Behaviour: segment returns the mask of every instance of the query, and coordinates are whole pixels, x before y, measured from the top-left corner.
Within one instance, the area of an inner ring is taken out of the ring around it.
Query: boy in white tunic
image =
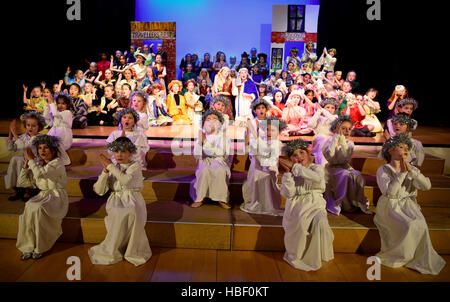
[[[13,120],[10,125],[9,134],[8,138],[6,142],[8,151],[17,152],[23,152],[32,145],[32,141],[45,126],[45,121],[42,115],[34,111],[32,111],[23,115],[22,119],[26,132],[18,137],[16,127],[16,120]],[[5,188],[14,190],[16,192],[7,199],[11,201],[21,199],[26,202],[30,198],[32,189],[30,188],[22,188],[18,187],[18,178],[25,160],[24,154],[12,157],[9,163],[7,173],[5,176]]]
[[[222,114],[213,109],[209,109],[203,114],[202,119],[203,129],[199,129],[199,137],[196,141],[194,148],[194,155],[199,161],[195,174],[195,178],[191,184],[190,189],[190,195],[194,203],[190,206],[195,208],[202,206],[204,198],[209,198],[214,201],[218,201],[220,206],[225,209],[230,209],[228,185],[231,174],[228,164],[228,156],[230,153],[230,148],[231,144],[225,133],[221,128],[224,121]]]
[[[281,121],[276,117],[269,117],[259,124],[260,128],[258,134],[250,122],[248,126],[247,137],[251,132],[256,138],[255,146],[249,146],[254,149],[247,178],[242,187],[242,191],[244,202],[240,207],[241,210],[249,213],[282,216],[280,188],[277,183],[278,169],[278,160],[281,152],[282,144],[279,140],[279,133],[286,127],[285,123]],[[264,135],[259,135],[259,133],[264,133]],[[248,137],[245,141],[249,141]]]
[[[107,215],[105,219],[107,234],[103,242],[89,249],[88,253],[92,263],[105,265],[116,263],[125,259],[136,266],[143,264],[149,260],[152,254],[145,230],[145,226],[147,219],[147,213],[146,204],[141,192],[143,188],[143,178],[141,168],[139,163],[132,161],[132,154],[138,150],[128,137],[120,137],[108,145],[108,149],[113,153],[118,164],[115,164],[103,154],[100,155],[100,160],[104,169],[98,180],[94,185],[94,191],[98,194],[102,196],[111,190],[106,206]]]
[[[39,194],[29,199],[26,205],[23,213],[19,218],[19,226],[16,246],[22,253],[21,259],[25,260],[31,258],[36,259],[41,258],[43,253],[51,249],[56,241],[62,233],[62,229],[61,224],[68,211],[69,203],[68,196],[65,188],[67,180],[65,168],[58,157],[59,137],[41,134],[33,139],[32,145],[39,155],[36,157],[31,149],[27,148],[25,154],[25,162],[19,176],[19,186],[28,187],[34,184],[40,189]]]
[[[334,121],[329,130],[335,134],[325,142],[321,151],[328,162],[325,168],[327,184],[324,197],[327,202],[327,210],[336,215],[340,215],[341,209],[348,212],[356,211],[359,207],[366,214],[372,214],[368,207],[370,203],[364,194],[365,181],[360,171],[353,169],[349,163],[352,157],[354,145],[352,141],[348,140],[352,131],[353,121],[349,115],[342,115]]]
[[[287,154],[291,160],[280,159],[280,165],[285,171],[282,180],[281,193],[286,199],[285,211],[283,216],[284,240],[286,251],[283,259],[295,268],[307,271],[316,270],[320,269],[322,261],[329,261],[334,258],[333,251],[333,242],[334,236],[327,219],[326,202],[322,195],[325,190],[324,167],[313,163],[309,149],[309,143],[300,139],[287,143]]]
[[[322,153],[322,148],[325,141],[333,135],[333,134],[330,130],[331,123],[339,117],[335,113],[339,107],[339,103],[333,98],[326,98],[321,103],[321,108],[318,109],[308,123],[308,127],[314,129],[313,148],[312,154],[314,157],[314,163],[324,166],[328,163],[327,162]]]
[[[72,102],[72,98],[69,93],[63,92],[59,92],[55,94],[54,101],[50,98],[47,106],[44,112],[44,117],[46,122],[51,128],[48,133],[48,135],[56,136],[60,138],[61,142],[61,146],[64,150],[68,150],[71,146],[73,141],[72,126],[73,116],[70,110]]]
[[[230,104],[228,99],[222,96],[217,96],[212,99],[210,103],[210,107],[215,110],[222,114],[224,121],[222,126],[224,131],[226,131],[229,125],[229,115],[227,114]]]
[[[118,130],[113,131],[109,136],[106,141],[107,143],[111,143],[119,137],[124,136],[128,137],[132,142],[136,146],[137,150],[132,156],[132,160],[138,162],[141,166],[142,170],[146,170],[147,164],[146,158],[146,154],[150,149],[147,138],[145,133],[137,129],[136,125],[139,121],[140,118],[137,112],[132,108],[126,108],[116,113],[116,119],[118,122]],[[115,164],[115,159],[113,156],[112,160]],[[109,152],[111,155],[112,153],[110,150]]]
[[[438,274],[445,265],[445,261],[436,252],[432,246],[427,225],[416,199],[418,190],[429,190],[431,186],[430,180],[421,173],[419,169],[408,163],[408,151],[413,144],[406,135],[400,135],[391,138],[383,144],[382,153],[388,163],[380,167],[377,172],[377,182],[382,194],[378,201],[374,221],[379,231],[381,240],[381,250],[376,256],[381,260],[381,264],[394,268],[404,266],[414,269],[424,274]]]

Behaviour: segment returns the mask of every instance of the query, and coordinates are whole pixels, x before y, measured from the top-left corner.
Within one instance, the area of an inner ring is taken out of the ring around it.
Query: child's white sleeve
[[[53,115],[51,113],[51,105],[53,104],[49,104],[45,109],[43,114],[46,124],[51,127],[53,126]]]
[[[29,166],[33,173],[33,177],[37,180],[39,178],[45,178],[54,179],[61,175],[63,170],[65,173],[65,168],[58,162],[60,161],[54,161],[50,162],[44,166],[42,167],[37,164],[36,164],[35,160],[29,160],[28,162],[28,166]]]
[[[103,171],[96,182],[93,187],[95,193],[101,196],[102,196],[107,193],[107,192],[109,189],[108,183],[109,173],[106,173]]]
[[[25,134],[21,134],[17,140],[7,140],[7,147],[8,151],[18,152],[22,152],[25,150],[26,146],[25,138]]]
[[[70,110],[65,110],[61,112],[58,112],[65,126],[65,127],[70,129],[72,128],[73,116]]]
[[[33,177],[30,172],[29,169],[26,169],[22,168],[19,175],[18,180],[18,187],[24,187],[24,188],[28,187],[32,187],[34,182]]]
[[[315,112],[315,113],[311,119],[310,119],[308,123],[308,127],[311,128],[315,129],[317,127],[317,123],[320,116],[323,111],[327,111],[320,108]]]
[[[288,199],[292,199],[295,195],[296,191],[295,182],[292,173],[288,172],[285,172],[282,178],[282,182],[280,190],[281,195]]]
[[[147,138],[147,137],[144,131],[139,131],[141,130],[137,131],[137,139],[135,143],[135,144],[137,148],[144,152],[148,152],[150,148],[149,145]]]
[[[384,170],[387,169],[385,165],[378,168],[376,176],[377,178],[377,183],[379,188],[383,195],[384,194],[390,196],[395,196],[397,195],[400,188],[408,173],[404,172],[399,172],[394,174],[396,175],[392,178],[389,173]]]
[[[313,166],[310,168],[305,167],[300,164],[294,164],[293,168],[292,169],[292,173],[294,176],[298,176],[308,180],[310,180],[314,182],[320,182],[324,177],[324,169],[322,166],[318,165]]]
[[[141,174],[140,176],[142,180],[142,176],[141,167],[139,164],[133,164],[124,172],[122,172],[112,163],[107,166],[107,170],[119,181],[121,185],[126,186],[133,180],[133,178],[139,177],[139,173]]]
[[[420,167],[423,163],[425,155],[425,152],[423,146],[421,142],[417,140],[414,140],[413,143],[415,143],[415,157],[414,163],[415,165]]]
[[[322,148],[322,152],[325,158],[326,158],[329,162],[331,158],[334,157],[338,142],[339,142],[339,136],[338,134],[334,134],[334,136],[330,139],[327,140],[324,144]]]
[[[413,166],[411,166],[412,171],[408,172],[408,176],[412,178],[414,187],[420,190],[426,191],[431,189],[431,184],[430,179],[422,174],[419,169]]]

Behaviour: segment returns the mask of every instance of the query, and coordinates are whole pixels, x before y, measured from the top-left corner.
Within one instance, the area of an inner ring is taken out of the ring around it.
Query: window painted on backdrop
[[[305,7],[305,5],[289,5],[288,8],[288,32],[304,32]]]
[[[283,65],[283,49],[281,48],[272,48],[271,63],[271,70],[275,70],[282,69]]]

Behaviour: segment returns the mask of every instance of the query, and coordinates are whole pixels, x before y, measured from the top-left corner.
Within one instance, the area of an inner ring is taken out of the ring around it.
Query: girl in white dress
[[[37,186],[40,190],[39,194],[29,199],[26,205],[23,213],[19,218],[19,224],[16,247],[23,253],[21,259],[25,260],[30,258],[37,259],[41,257],[44,252],[50,250],[62,232],[61,224],[68,211],[69,203],[68,196],[65,188],[67,180],[65,168],[58,157],[59,138],[48,135],[40,134],[33,139],[32,146],[38,154],[37,158],[31,149],[27,148],[25,154],[25,162],[19,176],[19,186],[25,187],[29,187],[33,185]]]
[[[98,194],[102,196],[111,190],[111,193],[107,201],[106,206],[107,215],[105,218],[105,222],[107,233],[103,242],[89,249],[88,253],[92,263],[106,265],[116,263],[125,259],[136,266],[142,265],[151,258],[152,254],[146,233],[145,226],[147,219],[147,210],[145,201],[141,193],[143,186],[143,178],[140,163],[132,161],[132,154],[138,150],[128,137],[120,137],[108,144],[108,148],[113,154],[118,164],[115,164],[103,154],[100,155],[100,160],[104,168],[96,183],[94,185],[94,191]]]
[[[408,115],[404,113],[400,113],[393,116],[391,120],[392,122],[392,129],[395,135],[393,136],[404,135],[408,136],[414,131],[411,129],[415,129],[417,122]],[[408,163],[414,166],[419,167],[421,166],[424,160],[425,156],[425,152],[422,143],[416,139],[410,138],[412,144],[409,150],[407,158]],[[380,160],[384,160],[383,156],[381,150],[378,156]]]
[[[50,99],[46,108],[44,112],[44,117],[47,123],[51,128],[48,133],[48,135],[56,136],[60,138],[61,142],[61,146],[64,150],[68,150],[71,147],[73,138],[72,129],[72,124],[73,116],[70,110],[71,105],[72,101],[72,97],[68,93],[64,92],[59,92],[55,94],[54,100]]]
[[[286,251],[283,259],[295,268],[307,271],[316,270],[320,269],[322,261],[329,261],[334,258],[333,251],[333,242],[334,236],[327,219],[326,202],[322,195],[325,190],[324,167],[313,163],[310,153],[309,143],[300,139],[287,143],[287,153],[290,159],[287,161],[280,159],[281,166],[286,171],[282,177],[281,193],[286,199],[285,210],[282,223],[285,232],[284,241]]]
[[[124,136],[128,137],[137,148],[137,150],[132,156],[132,160],[139,163],[141,166],[142,170],[146,170],[147,164],[146,155],[150,148],[148,142],[147,138],[145,133],[137,129],[136,125],[140,119],[138,113],[132,108],[126,108],[116,113],[116,119],[119,125],[117,130],[113,131],[109,136],[106,141],[107,143],[111,143],[119,137]],[[115,164],[116,162],[113,155],[112,160]],[[109,152],[111,155],[112,153],[110,150]]]
[[[137,90],[139,91],[133,91],[130,95],[130,107],[134,109],[138,114],[139,116],[139,120],[136,124],[136,130],[140,131],[144,133],[145,133],[148,128],[149,128],[147,110],[147,98],[148,96],[146,92],[142,90]]]
[[[32,141],[45,126],[45,121],[42,115],[34,111],[31,111],[23,115],[22,119],[26,132],[19,136],[17,134],[15,118],[10,124],[9,135],[6,142],[8,151],[17,152],[23,152],[32,145]],[[14,190],[16,193],[7,198],[12,201],[20,199],[26,201],[30,198],[31,188],[22,188],[18,187],[18,179],[25,159],[24,154],[12,157],[9,163],[7,173],[5,176],[5,188]]]
[[[378,201],[374,221],[379,231],[381,240],[381,250],[376,256],[381,260],[381,264],[394,268],[404,266],[414,269],[424,274],[438,274],[445,265],[445,262],[432,247],[427,224],[416,199],[418,190],[429,190],[431,186],[430,180],[421,173],[419,169],[409,164],[407,159],[412,143],[407,135],[399,135],[390,139],[383,144],[382,152],[384,159],[389,163],[380,167],[377,172],[377,182],[382,194]]]
[[[281,121],[276,117],[269,117],[260,123],[260,131],[265,135],[259,135],[253,127],[252,123],[249,123],[247,134],[249,136],[251,131],[256,138],[255,146],[251,146],[256,149],[251,157],[251,162],[247,178],[242,187],[244,203],[240,207],[241,210],[249,213],[282,216],[280,189],[277,183],[278,169],[278,160],[281,153],[282,144],[279,140],[279,132],[286,127],[285,123]]]
[[[326,172],[327,184],[324,197],[327,202],[327,210],[336,215],[340,215],[341,209],[348,212],[356,211],[359,207],[366,214],[372,214],[368,207],[370,203],[364,194],[365,181],[360,171],[353,169],[349,163],[353,153],[354,143],[348,139],[351,133],[353,125],[353,121],[349,115],[342,115],[332,123],[330,130],[335,134],[325,141],[322,150],[323,155],[328,162],[325,168]]]
[[[190,195],[194,203],[190,206],[194,208],[202,206],[204,198],[209,198],[214,201],[218,201],[220,206],[225,209],[230,209],[228,185],[231,174],[228,164],[228,157],[230,153],[230,149],[231,143],[222,129],[223,119],[222,114],[213,109],[209,109],[203,114],[202,121],[203,129],[199,129],[199,137],[196,141],[194,148],[194,155],[199,161],[195,174],[195,178],[191,184],[190,189]]]
[[[313,147],[312,154],[314,157],[314,163],[324,166],[328,163],[327,162],[322,153],[322,148],[325,141],[330,138],[333,134],[330,130],[331,123],[339,117],[335,113],[339,106],[339,104],[336,99],[332,98],[327,98],[320,103],[321,107],[315,113],[308,123],[308,127],[313,128],[315,135],[313,138]]]

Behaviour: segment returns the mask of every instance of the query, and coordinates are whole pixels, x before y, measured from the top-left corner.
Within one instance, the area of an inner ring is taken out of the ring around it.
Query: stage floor
[[[192,125],[174,125],[162,127],[151,127],[145,132],[149,140],[171,140],[175,139],[194,140],[198,134],[198,128]],[[422,142],[425,147],[450,147],[450,128],[446,128],[419,126],[412,137]],[[110,133],[117,129],[117,127],[97,126],[90,126],[84,129],[73,129],[73,134],[74,138],[83,138],[104,139],[108,137]],[[357,144],[366,145],[379,145],[383,144],[385,140],[383,135],[379,133],[374,138],[358,137],[353,137],[350,139]],[[234,141],[243,141],[245,136],[245,128],[230,125],[227,132],[228,137]],[[0,120],[0,136],[8,136],[9,129],[9,125],[12,119],[6,119],[4,118]],[[302,136],[290,137],[280,136],[281,141],[288,141],[300,138],[308,141],[312,141],[312,136]],[[19,128],[19,133],[21,132]]]

